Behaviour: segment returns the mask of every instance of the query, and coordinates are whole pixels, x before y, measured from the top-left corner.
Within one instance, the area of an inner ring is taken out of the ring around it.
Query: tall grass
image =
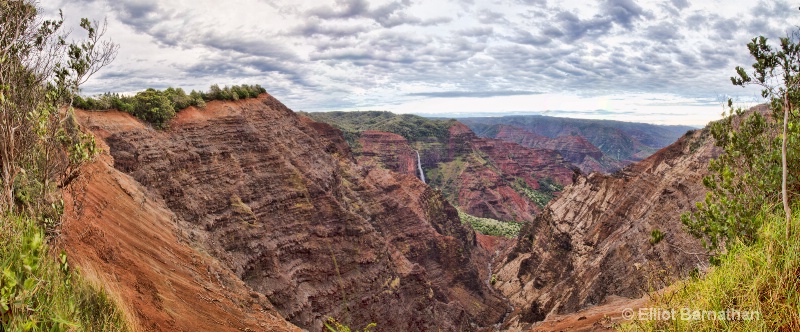
[[[652,331],[672,330],[685,331],[800,331],[800,240],[796,237],[787,240],[784,216],[773,214],[765,217],[756,242],[749,246],[739,243],[728,244],[728,252],[720,256],[720,263],[704,276],[682,282],[663,294],[655,296],[653,306],[664,310],[675,309],[677,313],[677,319],[651,320],[635,320],[622,326],[622,330],[635,331],[639,330]],[[682,309],[716,312],[735,310],[742,312],[755,311],[758,315],[755,319],[748,320],[742,319],[686,319],[689,315],[681,316]],[[794,213],[795,225],[800,217],[800,213]]]
[[[112,299],[82,278],[69,267],[66,255],[60,254],[57,258],[52,255],[45,239],[44,233],[34,220],[23,216],[0,216],[0,331],[125,331],[130,330],[122,313]]]

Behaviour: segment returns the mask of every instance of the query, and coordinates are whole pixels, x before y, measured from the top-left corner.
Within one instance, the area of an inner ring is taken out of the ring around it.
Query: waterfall
[[[417,155],[418,165],[418,166],[420,177],[423,183],[426,183],[425,176],[422,168],[421,161],[419,153],[419,151],[415,151]]]

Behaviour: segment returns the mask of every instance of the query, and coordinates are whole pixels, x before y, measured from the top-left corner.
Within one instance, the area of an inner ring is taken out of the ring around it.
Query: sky
[[[571,117],[701,126],[721,116],[723,102],[732,97],[743,108],[762,102],[758,87],[736,87],[729,82],[737,66],[749,68],[753,61],[745,45],[755,36],[763,35],[773,42],[797,29],[800,2],[743,0],[612,0],[590,1],[522,0],[488,1],[477,0],[395,1],[339,0],[329,1],[281,0],[166,0],[40,0],[44,16],[53,16],[61,9],[69,25],[76,27],[81,17],[108,22],[107,38],[120,45],[118,57],[83,86],[83,95],[111,92],[133,93],[149,88],[181,87],[206,91],[210,85],[259,84],[294,111],[374,110],[446,116],[473,115],[537,114]]]

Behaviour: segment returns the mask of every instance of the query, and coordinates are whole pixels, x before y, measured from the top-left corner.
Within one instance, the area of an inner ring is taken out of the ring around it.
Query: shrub
[[[180,111],[191,106],[205,109],[207,101],[218,100],[237,100],[247,98],[254,98],[267,91],[259,85],[245,85],[221,88],[215,84],[210,87],[209,92],[205,93],[192,90],[188,96],[182,88],[168,88],[162,91],[150,88],[133,96],[124,96],[114,93],[107,93],[94,97],[84,98],[77,95],[73,102],[73,107],[88,110],[105,110],[116,109],[133,115],[142,120],[151,124],[157,129],[161,129]]]
[[[143,120],[152,124],[157,128],[163,128],[167,122],[175,116],[175,109],[167,94],[154,89],[148,89],[143,92],[138,93],[135,97],[136,104],[135,105],[133,115]]]
[[[748,116],[740,109],[734,111],[729,99],[729,116],[711,125],[710,129],[718,146],[724,149],[724,153],[710,164],[711,174],[702,181],[709,191],[705,201],[697,204],[698,212],[683,215],[682,219],[693,235],[702,238],[709,249],[716,250],[727,240],[741,240],[748,244],[756,241],[762,212],[771,212],[778,206],[774,202],[781,200],[787,228],[786,236],[791,236],[792,230],[790,202],[794,200],[800,188],[797,172],[797,167],[800,157],[798,114],[797,105],[800,105],[800,88],[797,83],[800,72],[800,44],[798,40],[799,30],[795,30],[791,37],[781,38],[778,48],[769,45],[763,36],[752,39],[747,48],[755,61],[752,73],[748,74],[744,68],[736,66],[737,75],[731,78],[732,83],[739,86],[756,85],[762,87],[762,97],[768,99],[772,117],[767,118],[756,112]]]
[[[658,229],[654,229],[651,233],[651,237],[649,241],[651,245],[655,245],[659,243],[664,238],[665,234]]]
[[[65,254],[61,254],[57,261],[51,255],[42,229],[38,227],[35,220],[21,216],[1,216],[0,221],[0,331],[125,331],[130,330],[121,312],[114,303],[106,294],[90,285],[70,268]]]
[[[352,330],[347,326],[339,322],[335,318],[329,317],[327,322],[324,325],[328,331],[333,332],[351,332]],[[372,328],[376,327],[378,325],[375,323],[370,323],[360,332],[370,332]],[[359,332],[357,329],[355,332]]]
[[[703,178],[703,184],[709,190],[703,202],[697,203],[695,211],[685,213],[681,219],[692,235],[702,239],[705,246],[711,250],[719,250],[726,240],[738,239],[746,243],[753,243],[756,239],[764,207],[775,209],[780,200],[781,184],[781,140],[778,131],[779,123],[756,111],[748,113],[741,109],[730,109],[727,117],[709,125],[709,132],[723,152],[720,156],[709,163],[709,175]],[[800,127],[790,125],[789,152],[789,165],[797,165],[800,160],[800,147],[797,143]],[[790,188],[800,188],[797,176],[792,176],[789,182]]]

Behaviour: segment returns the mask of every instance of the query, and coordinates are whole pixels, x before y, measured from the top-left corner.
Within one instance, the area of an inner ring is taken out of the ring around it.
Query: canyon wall
[[[439,193],[412,176],[376,167],[358,166],[338,129],[300,117],[266,93],[262,97],[234,102],[210,102],[204,110],[192,108],[181,111],[165,131],[157,131],[147,127],[129,125],[137,120],[117,112],[79,112],[81,123],[106,143],[116,169],[129,175],[174,215],[173,222],[185,241],[221,262],[221,266],[248,286],[258,298],[265,297],[285,319],[302,328],[319,331],[327,317],[334,317],[356,329],[375,321],[381,330],[408,331],[462,331],[493,324],[503,319],[508,307],[488,285],[488,253],[477,245],[474,232],[460,223],[456,210]]]
[[[507,125],[498,125],[498,132],[494,137],[500,140],[517,143],[523,146],[533,148],[547,149],[556,151],[563,156],[565,160],[578,167],[585,173],[597,172],[610,173],[614,172],[622,168],[627,162],[616,160],[606,155],[598,148],[582,136],[572,135],[559,136],[552,138],[532,133],[521,128]]]
[[[565,118],[537,115],[525,116],[479,117],[458,119],[467,125],[481,137],[500,138],[527,146],[539,146],[543,144],[551,144],[550,148],[565,152],[565,157],[587,173],[591,171],[613,172],[630,163],[644,159],[658,150],[671,144],[689,130],[696,129],[688,126],[669,126],[619,121]],[[584,155],[587,148],[593,149],[573,137],[582,137],[603,153],[603,158],[591,158],[585,162],[572,160],[568,155],[576,148]]]
[[[708,257],[699,242],[682,229],[680,214],[693,208],[695,202],[702,200],[706,192],[701,180],[707,172],[708,161],[720,152],[706,130],[698,130],[687,134],[675,143],[640,162],[631,165],[612,175],[594,174],[579,177],[576,183],[564,189],[561,195],[547,206],[540,217],[522,230],[516,246],[496,270],[496,288],[503,292],[515,305],[515,314],[507,326],[524,326],[558,314],[568,313],[602,303],[611,295],[637,299],[647,291],[659,289],[697,269],[701,270],[706,267]],[[651,241],[656,230],[665,236],[659,241]]]
[[[81,167],[77,176],[64,189],[64,215],[56,245],[66,252],[71,266],[76,267],[84,278],[104,288],[123,310],[134,331],[301,331],[297,327],[286,321],[263,294],[256,293],[214,257],[192,246],[186,239],[187,232],[176,224],[177,216],[165,206],[164,201],[152,194],[129,176],[113,168],[113,160],[107,153],[108,147],[99,139],[99,146],[105,151],[92,162]],[[104,114],[104,123],[118,130],[146,130],[146,127],[125,113]]]

